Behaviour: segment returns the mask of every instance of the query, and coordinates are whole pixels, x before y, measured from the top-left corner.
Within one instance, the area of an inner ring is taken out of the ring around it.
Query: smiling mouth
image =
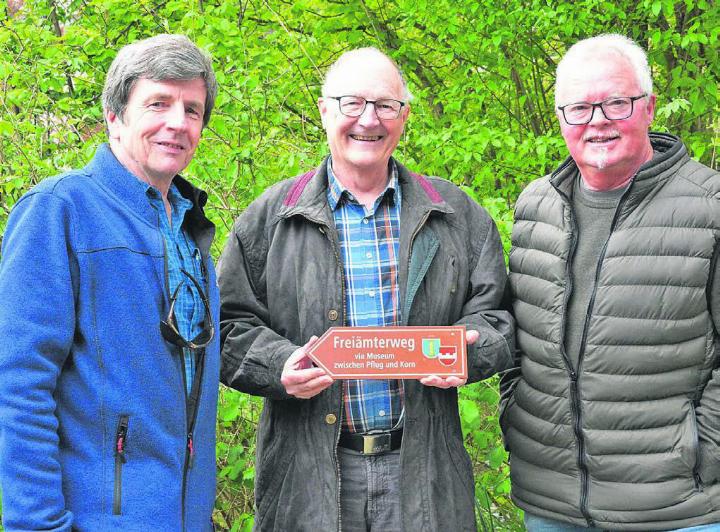
[[[586,142],[596,144],[602,144],[607,143],[620,138],[620,134],[612,134],[608,135],[601,135],[591,136],[584,139]]]
[[[180,150],[184,150],[184,146],[174,143],[161,141],[156,143],[160,145],[171,148],[172,149]]]
[[[360,135],[350,134],[350,137],[355,140],[359,141],[368,142],[373,142],[381,140],[384,137],[380,136],[370,136]]]

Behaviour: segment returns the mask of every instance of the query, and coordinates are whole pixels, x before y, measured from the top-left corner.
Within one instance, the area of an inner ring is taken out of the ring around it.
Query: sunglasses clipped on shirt
[[[160,322],[160,329],[162,336],[166,341],[182,348],[197,349],[207,346],[214,337],[214,324],[212,318],[208,297],[197,280],[193,276],[183,269],[180,271],[191,280],[198,292],[204,305],[205,315],[203,323],[204,327],[202,331],[191,340],[186,340],[178,330],[174,309],[178,294],[180,289],[184,283],[180,282],[175,289],[170,299],[170,308],[166,320]]]

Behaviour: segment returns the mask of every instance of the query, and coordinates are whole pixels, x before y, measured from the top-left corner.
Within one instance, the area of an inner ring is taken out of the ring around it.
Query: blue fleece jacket
[[[102,145],[86,168],[45,180],[23,197],[13,208],[4,238],[0,266],[0,475],[5,530],[102,531],[200,531],[210,529],[215,490],[215,422],[219,366],[219,344],[217,336],[206,350],[201,375],[199,404],[190,446],[187,401],[183,380],[183,360],[176,348],[163,340],[158,325],[169,309],[164,246],[157,213],[149,204],[142,185],[116,159],[107,145]],[[174,181],[183,195],[195,202],[183,225],[193,234],[203,256],[213,318],[217,322],[219,303],[215,273],[208,251],[215,231],[201,210],[208,197],[178,176]]]

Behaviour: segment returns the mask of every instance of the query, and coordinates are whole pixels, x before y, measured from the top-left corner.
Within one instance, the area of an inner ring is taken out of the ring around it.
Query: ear
[[[411,107],[409,102],[402,108],[403,123],[405,123],[408,119],[411,112]]]
[[[120,126],[122,125],[122,121],[118,115],[112,111],[106,111],[105,116],[108,132],[108,137],[111,139],[118,139],[120,135]]]
[[[325,130],[326,128],[326,116],[328,109],[327,103],[323,97],[319,97],[317,103],[320,114],[321,120],[322,125]]]
[[[656,94],[651,94],[648,98],[647,103],[648,125],[653,121],[656,103]]]

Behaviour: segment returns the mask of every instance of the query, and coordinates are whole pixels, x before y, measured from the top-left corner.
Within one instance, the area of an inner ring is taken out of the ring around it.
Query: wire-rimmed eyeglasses
[[[628,118],[632,115],[634,108],[634,102],[647,96],[647,94],[640,94],[642,95],[631,97],[612,97],[596,103],[584,102],[573,103],[557,107],[558,110],[562,112],[564,119],[568,125],[583,125],[592,121],[596,107],[600,109],[607,120],[623,120]]]
[[[206,346],[210,343],[214,336],[214,326],[207,294],[203,290],[200,284],[193,276],[183,269],[180,269],[182,273],[189,278],[197,290],[203,302],[205,313],[203,324],[203,330],[191,340],[186,340],[178,330],[174,310],[175,305],[179,291],[184,283],[180,282],[175,289],[170,299],[170,308],[166,320],[160,322],[160,327],[161,333],[164,339],[169,342],[180,347],[192,349],[198,349]]]
[[[360,96],[347,95],[338,97],[328,96],[328,98],[337,100],[339,104],[339,109],[342,114],[349,117],[358,117],[362,115],[366,108],[367,104],[373,104],[376,115],[379,119],[393,120],[398,118],[402,109],[406,104],[406,102],[387,98],[375,100],[368,100]]]

